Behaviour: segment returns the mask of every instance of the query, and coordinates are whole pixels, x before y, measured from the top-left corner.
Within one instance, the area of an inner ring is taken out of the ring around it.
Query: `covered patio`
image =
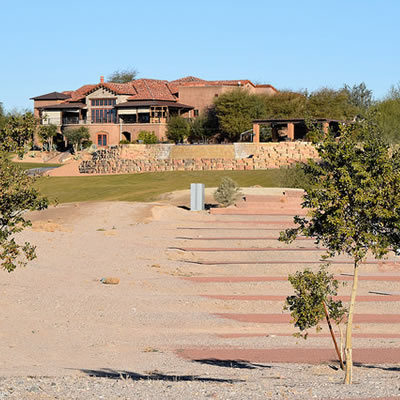
[[[261,119],[253,120],[253,134],[252,138],[254,143],[260,143],[260,128],[263,126],[267,126],[271,127],[272,140],[273,142],[286,141],[307,141],[306,136],[309,130],[305,119],[299,118],[292,119]],[[344,122],[344,121],[323,118],[318,118],[313,120],[314,122],[322,125],[323,130],[327,133],[329,129],[337,132],[340,124]]]

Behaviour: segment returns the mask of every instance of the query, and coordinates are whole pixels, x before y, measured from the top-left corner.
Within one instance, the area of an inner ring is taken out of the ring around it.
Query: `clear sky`
[[[171,80],[190,75],[210,80],[225,79],[246,79],[271,84],[278,89],[307,89],[311,91],[324,86],[340,89],[344,83],[352,85],[364,81],[377,98],[384,96],[392,84],[400,82],[400,0],[228,0],[206,0],[192,1],[170,0],[75,0],[61,1],[3,0],[1,6],[0,22],[1,44],[0,73],[0,100],[7,110],[34,107],[29,98],[54,91],[73,90],[84,84],[98,82],[100,75],[108,75],[117,69],[134,68],[139,71],[139,77]]]

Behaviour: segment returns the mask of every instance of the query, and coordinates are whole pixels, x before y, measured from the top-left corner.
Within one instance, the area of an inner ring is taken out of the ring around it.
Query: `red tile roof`
[[[243,86],[248,84],[254,87],[270,87],[276,91],[271,85],[254,85],[250,80],[224,80],[208,81],[192,76],[188,76],[183,78],[169,82],[165,80],[147,79],[140,79],[125,83],[99,82],[101,83],[84,85],[75,91],[66,91],[62,94],[71,98],[66,99],[66,103],[82,101],[89,94],[101,88],[105,88],[118,95],[130,95],[129,100],[152,100],[177,101],[178,97],[179,87],[186,86],[193,86],[197,87],[202,86]]]
[[[167,81],[150,79],[140,79],[125,83],[115,83],[107,82],[90,85],[85,85],[73,92],[72,92],[70,101],[79,101],[89,94],[103,87],[117,94],[124,95],[131,95],[130,100],[154,99],[163,100],[176,101],[176,97],[172,94]]]
[[[147,79],[139,79],[131,82],[137,92],[127,100],[146,100],[144,99],[161,100],[176,101],[177,97],[173,95],[168,84],[168,81],[161,80]]]

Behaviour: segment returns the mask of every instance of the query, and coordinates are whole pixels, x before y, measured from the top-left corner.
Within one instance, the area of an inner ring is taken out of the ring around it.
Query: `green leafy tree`
[[[263,101],[265,106],[266,112],[266,118],[277,119],[304,118],[306,112],[307,100],[307,95],[303,93],[297,93],[289,91],[283,91],[275,94],[275,95],[263,97]]]
[[[395,85],[391,85],[391,86],[388,93],[385,97],[386,101],[387,99],[396,100],[400,100],[400,82]]]
[[[396,144],[400,143],[400,132],[399,128],[400,124],[400,84],[392,85],[388,93],[383,100],[377,102],[374,108],[376,120],[382,132],[383,137],[391,143]]]
[[[30,111],[23,114],[14,113],[9,116],[4,126],[0,131],[0,142],[4,151],[15,152],[22,158],[28,147],[32,146],[34,133],[36,132],[38,121]]]
[[[363,82],[357,85],[350,86],[346,84],[344,85],[343,90],[348,94],[348,100],[350,104],[357,108],[362,115],[373,105],[373,100],[372,96],[373,94],[372,90],[368,89],[365,83]]]
[[[376,120],[380,127],[382,132],[382,136],[389,142],[395,144],[400,143],[400,99],[394,99],[387,99],[380,102],[376,105]]]
[[[190,126],[188,120],[180,116],[172,116],[169,120],[167,124],[167,138],[175,143],[181,143],[189,136],[190,132]]]
[[[344,367],[341,353],[339,350],[331,324],[331,320],[334,320],[338,326],[342,322],[346,309],[340,300],[334,300],[332,296],[337,296],[339,286],[339,282],[331,275],[327,271],[324,264],[316,274],[307,268],[302,272],[298,271],[293,275],[289,275],[288,280],[295,290],[295,294],[287,297],[285,302],[284,309],[290,311],[295,327],[299,328],[300,332],[294,335],[306,339],[308,335],[308,329],[315,327],[318,333],[321,329],[320,323],[325,319],[327,321],[334,344],[340,363],[342,370]]]
[[[245,89],[238,88],[223,94],[214,100],[214,106],[221,134],[227,139],[231,141],[236,141],[240,138],[240,134],[252,128],[252,121],[255,119],[267,118],[266,109],[263,100],[264,96],[260,95],[251,94]]]
[[[42,144],[46,145],[48,150],[51,151],[53,148],[53,142],[54,138],[57,134],[57,126],[53,124],[49,124],[47,125],[41,125],[38,129],[37,134],[41,140]]]
[[[142,141],[145,144],[154,144],[158,143],[158,139],[154,132],[144,131],[140,131],[138,134],[138,140]]]
[[[3,105],[0,101],[0,130],[5,126],[7,119],[6,114],[3,107]]]
[[[119,70],[115,71],[110,75],[108,76],[107,81],[113,83],[127,83],[132,81],[135,80],[138,74],[138,71],[134,69],[127,69],[125,70]]]
[[[358,108],[350,102],[348,92],[343,89],[339,91],[327,88],[323,88],[311,93],[308,97],[305,116],[313,118],[327,118],[341,120],[352,120],[358,113]]]
[[[190,142],[200,141],[206,144],[212,137],[216,135],[218,129],[217,127],[217,123],[215,120],[215,115],[212,110],[209,110],[189,122],[190,126],[190,133],[188,138]]]
[[[219,133],[219,126],[215,108],[212,104],[200,114],[197,118],[192,121],[190,136],[197,140],[201,140],[207,142],[211,139],[218,139]],[[195,121],[199,120],[199,122]]]
[[[306,189],[302,206],[310,209],[308,217],[294,217],[297,227],[281,233],[280,239],[290,243],[300,234],[314,238],[317,243],[322,243],[327,249],[326,258],[345,253],[353,259],[354,273],[350,304],[347,318],[346,341],[346,370],[345,383],[349,384],[352,380],[352,326],[358,282],[359,267],[369,253],[378,258],[384,257],[390,250],[399,251],[400,243],[400,173],[400,149],[391,149],[381,138],[381,132],[377,126],[366,120],[343,127],[339,141],[331,134],[326,135],[317,147],[320,161],[309,161],[303,168],[310,181],[310,187]]]
[[[219,203],[226,207],[234,203],[238,197],[242,194],[239,187],[235,181],[228,177],[223,177],[220,184],[217,189],[214,193],[214,199]]]
[[[88,141],[90,137],[88,128],[86,127],[78,127],[80,128],[69,129],[67,130],[63,133],[65,138],[67,139],[68,143],[72,144],[73,148],[75,154],[77,154],[79,149],[85,141]]]
[[[48,200],[40,196],[38,192],[34,187],[34,178],[28,176],[23,170],[16,166],[8,160],[5,153],[1,153],[0,158],[0,264],[2,268],[9,272],[13,271],[18,265],[22,266],[36,257],[35,248],[28,242],[21,244],[17,243],[14,236],[32,223],[24,217],[27,210],[41,210],[46,208],[48,204]],[[5,149],[0,144],[0,151]]]

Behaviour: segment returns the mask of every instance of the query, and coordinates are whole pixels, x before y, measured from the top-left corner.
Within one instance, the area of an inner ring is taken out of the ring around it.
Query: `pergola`
[[[296,118],[292,119],[261,119],[253,120],[253,143],[260,143],[260,125],[270,125],[272,128],[272,135],[273,141],[279,141],[279,130],[283,128],[288,139],[288,141],[296,141],[296,136],[295,132],[296,128],[301,126],[303,130],[306,125],[306,120],[301,118]],[[329,127],[337,127],[339,123],[345,122],[344,121],[324,118],[318,118],[313,120],[317,123],[322,124],[323,129],[327,134]]]

